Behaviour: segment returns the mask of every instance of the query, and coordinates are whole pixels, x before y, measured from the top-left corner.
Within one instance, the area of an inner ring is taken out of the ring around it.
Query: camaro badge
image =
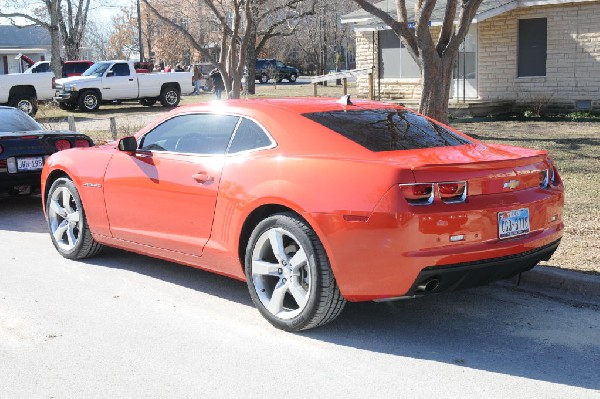
[[[520,182],[521,181],[515,180],[511,180],[507,182],[506,181],[503,185],[503,188],[508,188],[512,190],[519,186]]]

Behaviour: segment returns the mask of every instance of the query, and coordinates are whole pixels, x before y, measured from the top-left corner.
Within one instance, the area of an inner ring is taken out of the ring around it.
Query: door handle
[[[210,176],[205,172],[201,172],[196,174],[192,175],[193,179],[197,182],[202,184],[206,184],[211,183],[214,181],[214,177]]]
[[[135,79],[131,78],[130,77],[129,81],[133,81]]]

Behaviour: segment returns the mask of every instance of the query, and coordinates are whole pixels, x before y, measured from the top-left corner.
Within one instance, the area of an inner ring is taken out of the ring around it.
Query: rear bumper
[[[424,268],[419,274],[406,296],[411,297],[457,290],[486,285],[499,280],[508,278],[531,269],[542,260],[548,260],[556,250],[560,242],[560,239],[546,245],[526,252],[503,257],[443,266],[432,266]]]

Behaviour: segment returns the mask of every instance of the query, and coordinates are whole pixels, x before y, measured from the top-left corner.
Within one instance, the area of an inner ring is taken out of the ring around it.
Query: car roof
[[[302,114],[318,112],[345,111],[364,109],[401,108],[397,105],[365,100],[353,100],[353,105],[345,106],[337,102],[338,98],[322,97],[292,97],[290,98],[270,98],[215,101],[178,107],[141,130],[138,135],[142,135],[167,119],[179,115],[194,113],[209,113],[245,116],[255,120],[263,126],[273,137],[278,144],[279,151],[289,154],[306,155],[327,154],[332,155],[365,157],[370,151],[348,140],[326,127],[303,116]],[[315,152],[315,143],[318,143],[319,151]]]
[[[262,98],[230,100],[218,101],[207,103],[201,103],[180,107],[171,113],[185,113],[191,110],[200,110],[205,112],[209,109],[227,109],[239,112],[243,114],[245,110],[260,110],[271,113],[277,110],[300,114],[318,112],[327,112],[339,110],[344,110],[348,111],[362,109],[402,108],[398,105],[376,101],[362,100],[352,100],[352,105],[343,105],[338,102],[339,98],[327,97],[287,97],[285,98]]]

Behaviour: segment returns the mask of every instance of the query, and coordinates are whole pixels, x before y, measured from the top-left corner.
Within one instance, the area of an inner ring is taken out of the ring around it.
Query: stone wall
[[[554,111],[562,111],[573,110],[577,101],[590,100],[594,109],[600,109],[600,2],[596,1],[587,3],[541,6],[515,10],[483,22],[479,24],[479,95],[482,100],[513,100],[519,108],[547,108]],[[517,77],[518,36],[518,19],[547,18],[547,56],[545,77]]]

